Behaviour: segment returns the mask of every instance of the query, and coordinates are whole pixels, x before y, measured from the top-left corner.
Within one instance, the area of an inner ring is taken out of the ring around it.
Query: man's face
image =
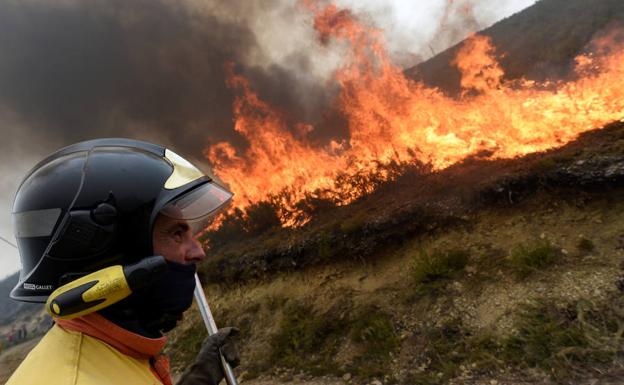
[[[205,257],[205,253],[199,242],[193,236],[192,230],[187,221],[175,219],[159,214],[155,220],[153,232],[153,247],[155,255],[162,255],[166,260],[186,265],[200,263]]]

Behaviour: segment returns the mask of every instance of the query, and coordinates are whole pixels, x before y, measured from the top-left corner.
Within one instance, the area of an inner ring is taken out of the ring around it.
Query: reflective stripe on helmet
[[[175,189],[200,178],[204,176],[204,174],[188,161],[167,148],[165,151],[165,157],[173,166],[173,171],[171,175],[165,183],[164,188],[170,190]]]
[[[53,208],[51,209],[35,210],[13,213],[13,223],[15,235],[18,238],[43,237],[50,236],[52,233],[62,211],[60,208]]]

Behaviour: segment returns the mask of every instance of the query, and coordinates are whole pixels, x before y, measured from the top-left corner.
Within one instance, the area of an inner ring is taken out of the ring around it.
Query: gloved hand
[[[203,345],[194,363],[184,373],[176,385],[218,385],[220,381],[224,378],[224,373],[219,352],[220,351],[227,362],[234,368],[239,365],[239,354],[233,339],[239,332],[238,328],[226,327],[221,329],[215,334],[208,337],[204,340]]]

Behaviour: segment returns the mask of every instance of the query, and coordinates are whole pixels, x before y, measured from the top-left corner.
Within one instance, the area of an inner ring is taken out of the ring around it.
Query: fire
[[[488,38],[476,35],[466,41],[453,63],[456,65],[462,74],[461,84],[462,90],[475,90],[483,93],[500,87],[504,73],[495,58],[495,50]]]
[[[300,225],[306,221],[296,215],[296,201],[311,195],[332,199],[339,204],[345,204],[372,190],[347,182],[352,178],[373,174],[384,179],[393,179],[396,175],[383,166],[390,164],[428,163],[434,171],[443,169],[470,156],[487,154],[490,159],[511,158],[560,146],[576,138],[580,133],[624,117],[624,51],[621,44],[615,45],[613,36],[595,42],[595,53],[576,58],[576,79],[571,81],[538,83],[526,80],[510,82],[504,80],[504,72],[496,59],[496,51],[488,37],[474,35],[465,42],[454,62],[462,74],[462,95],[457,98],[447,96],[439,90],[407,78],[401,68],[392,64],[384,48],[381,31],[369,28],[358,22],[350,12],[331,5],[322,8],[307,4],[315,14],[314,25],[322,44],[334,39],[348,43],[348,58],[334,76],[341,90],[336,100],[337,107],[348,120],[349,139],[343,143],[332,142],[323,148],[314,147],[292,133],[283,114],[259,98],[245,78],[235,73],[231,64],[228,85],[238,93],[234,105],[235,129],[249,141],[249,147],[240,153],[228,143],[217,143],[206,150],[206,156],[213,163],[215,173],[225,180],[236,195],[235,206],[242,209],[262,200],[273,199],[281,208],[280,216],[285,225]],[[309,126],[299,123],[299,130],[309,130]]]
[[[317,150],[298,140],[290,133],[283,117],[266,103],[259,99],[256,93],[251,90],[248,80],[233,72],[233,64],[228,66],[229,73],[228,85],[242,93],[234,101],[233,112],[235,120],[234,129],[248,139],[251,145],[242,158],[236,154],[236,150],[227,142],[221,142],[209,148],[206,152],[207,157],[211,160],[216,173],[228,182],[236,197],[235,207],[244,207],[251,203],[265,199],[270,195],[277,195],[285,190],[290,193],[281,195],[292,197],[295,201],[304,197],[305,191],[312,191],[332,185],[334,174],[330,171],[345,165],[340,163],[341,159],[333,156],[326,152]],[[282,201],[283,206],[290,206],[287,201]],[[307,186],[301,190],[299,186]]]

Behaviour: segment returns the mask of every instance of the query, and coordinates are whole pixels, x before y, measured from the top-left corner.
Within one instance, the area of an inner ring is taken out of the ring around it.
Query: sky
[[[11,225],[12,200],[22,178],[35,163],[57,149],[75,142],[96,137],[125,136],[157,142],[171,147],[192,160],[203,163],[202,148],[215,141],[228,140],[236,144],[240,139],[232,131],[230,109],[232,96],[224,82],[223,64],[232,60],[266,99],[312,121],[318,116],[330,98],[324,84],[340,61],[340,50],[320,46],[315,40],[310,15],[301,11],[294,0],[247,1],[183,0],[100,0],[88,1],[6,0],[0,3],[0,98],[0,204],[0,235],[14,242]],[[470,33],[484,28],[533,4],[535,0],[395,0],[388,1],[336,0],[338,6],[350,8],[359,18],[382,30],[391,56],[396,64],[408,68],[460,41]],[[20,266],[18,251],[0,240],[0,279],[18,270]]]

